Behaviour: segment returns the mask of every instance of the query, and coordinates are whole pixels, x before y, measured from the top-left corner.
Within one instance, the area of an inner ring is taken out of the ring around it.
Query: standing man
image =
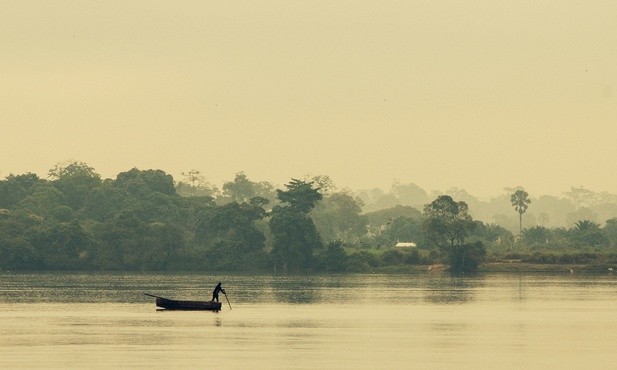
[[[212,300],[213,301],[219,302],[219,292],[221,292],[225,295],[225,291],[222,287],[220,281],[216,286],[213,291],[213,295]]]

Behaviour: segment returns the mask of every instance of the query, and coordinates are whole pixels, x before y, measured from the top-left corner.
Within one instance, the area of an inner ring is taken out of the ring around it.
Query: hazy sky
[[[599,191],[617,192],[617,0],[596,0],[336,1],[227,1],[109,1],[0,1],[0,177],[34,171],[43,177],[56,163],[70,160],[85,161],[105,178],[130,169],[161,169],[180,179],[180,172],[197,169],[213,184],[233,179],[235,172],[244,171],[251,180],[283,184],[293,177],[329,174],[339,187],[388,189],[394,179],[415,183],[429,191],[460,187],[477,196],[498,195],[504,187],[522,185],[532,194],[561,194],[576,185]]]

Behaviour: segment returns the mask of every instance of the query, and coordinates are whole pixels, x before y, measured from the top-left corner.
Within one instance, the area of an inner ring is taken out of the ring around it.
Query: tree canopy
[[[468,213],[468,207],[466,203],[462,201],[458,202],[454,201],[449,195],[442,195],[429,204],[425,205],[424,210],[425,221],[424,222],[424,228],[429,239],[437,245],[443,248],[446,243],[453,246],[462,244],[470,231],[474,229],[475,225],[471,217]]]
[[[348,189],[338,190],[329,176],[308,177],[304,180],[292,179],[279,189],[267,182],[254,182],[241,171],[219,191],[213,186],[204,187],[206,177],[194,169],[185,175],[185,181],[176,183],[171,175],[161,170],[132,168],[112,178],[102,179],[93,168],[80,161],[55,165],[45,180],[32,173],[18,175],[10,174],[0,181],[0,269],[55,269],[251,271],[304,271],[308,270],[365,272],[382,266],[442,262],[466,272],[474,270],[485,254],[485,244],[491,249],[492,256],[512,253],[514,217],[494,215],[496,223],[486,223],[472,218],[481,207],[492,207],[499,203],[509,210],[512,198],[505,194],[484,204],[460,189],[454,188],[425,205],[422,213],[408,203],[416,203],[425,198],[425,192],[414,184],[395,184],[390,194],[376,189],[356,194]],[[590,250],[610,256],[617,244],[617,216],[609,195],[578,189],[569,196],[577,200],[577,207],[568,199],[546,196],[534,200],[534,208],[542,206],[546,213],[544,217],[526,216],[530,227],[523,230],[517,252],[563,253],[565,247],[580,252]],[[554,228],[534,225],[536,218],[546,224],[556,219],[569,220],[568,227]],[[394,249],[398,241],[414,242],[418,247],[407,251]],[[523,196],[517,212],[528,209],[528,194]],[[373,206],[378,203],[392,207],[376,210],[367,206],[367,202]]]

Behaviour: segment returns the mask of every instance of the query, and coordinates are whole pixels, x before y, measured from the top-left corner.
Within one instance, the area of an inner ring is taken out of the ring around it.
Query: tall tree
[[[424,214],[425,218],[423,226],[429,240],[441,247],[445,248],[447,244],[452,247],[463,244],[465,238],[476,226],[468,212],[468,207],[466,203],[462,201],[457,202],[447,195],[442,195],[429,204],[425,205],[424,210]]]
[[[441,247],[442,251],[445,251],[449,261],[451,273],[459,274],[464,273],[475,272],[480,262],[484,257],[486,253],[483,243],[479,241],[471,244],[465,244],[464,240],[470,232],[474,230],[477,226],[468,212],[468,207],[466,203],[462,201],[457,202],[447,195],[442,195],[429,204],[425,205],[424,210],[425,219],[423,225],[428,238],[436,244]]]
[[[296,179],[292,179],[289,183],[285,185],[287,190],[283,190],[277,189],[277,198],[282,202],[286,203],[300,213],[308,214],[315,206],[318,201],[322,199],[322,195],[319,188],[314,188],[314,182],[308,182]]]
[[[85,204],[90,193],[96,188],[102,185],[102,181],[100,175],[95,172],[94,169],[83,162],[72,162],[65,164],[58,164],[48,172],[50,178],[53,179],[52,184],[65,195],[66,201],[71,208],[75,210],[81,209]]]
[[[292,179],[291,183],[285,184],[286,190],[277,189],[277,195],[280,201],[285,204],[273,207],[269,224],[274,238],[272,254],[275,265],[281,267],[283,271],[292,270],[297,270],[310,267],[313,256],[313,250],[321,247],[321,240],[309,213],[315,206],[322,196],[318,188],[313,188],[313,183],[300,180]]]
[[[526,211],[531,201],[529,198],[529,194],[523,189],[517,189],[511,196],[511,204],[519,214],[519,238],[522,234],[522,216]]]

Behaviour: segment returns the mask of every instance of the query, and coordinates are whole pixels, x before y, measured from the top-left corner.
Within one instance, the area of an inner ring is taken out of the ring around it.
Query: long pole
[[[231,311],[232,308],[231,305],[227,296],[225,292],[224,294],[225,296],[227,301]]]

